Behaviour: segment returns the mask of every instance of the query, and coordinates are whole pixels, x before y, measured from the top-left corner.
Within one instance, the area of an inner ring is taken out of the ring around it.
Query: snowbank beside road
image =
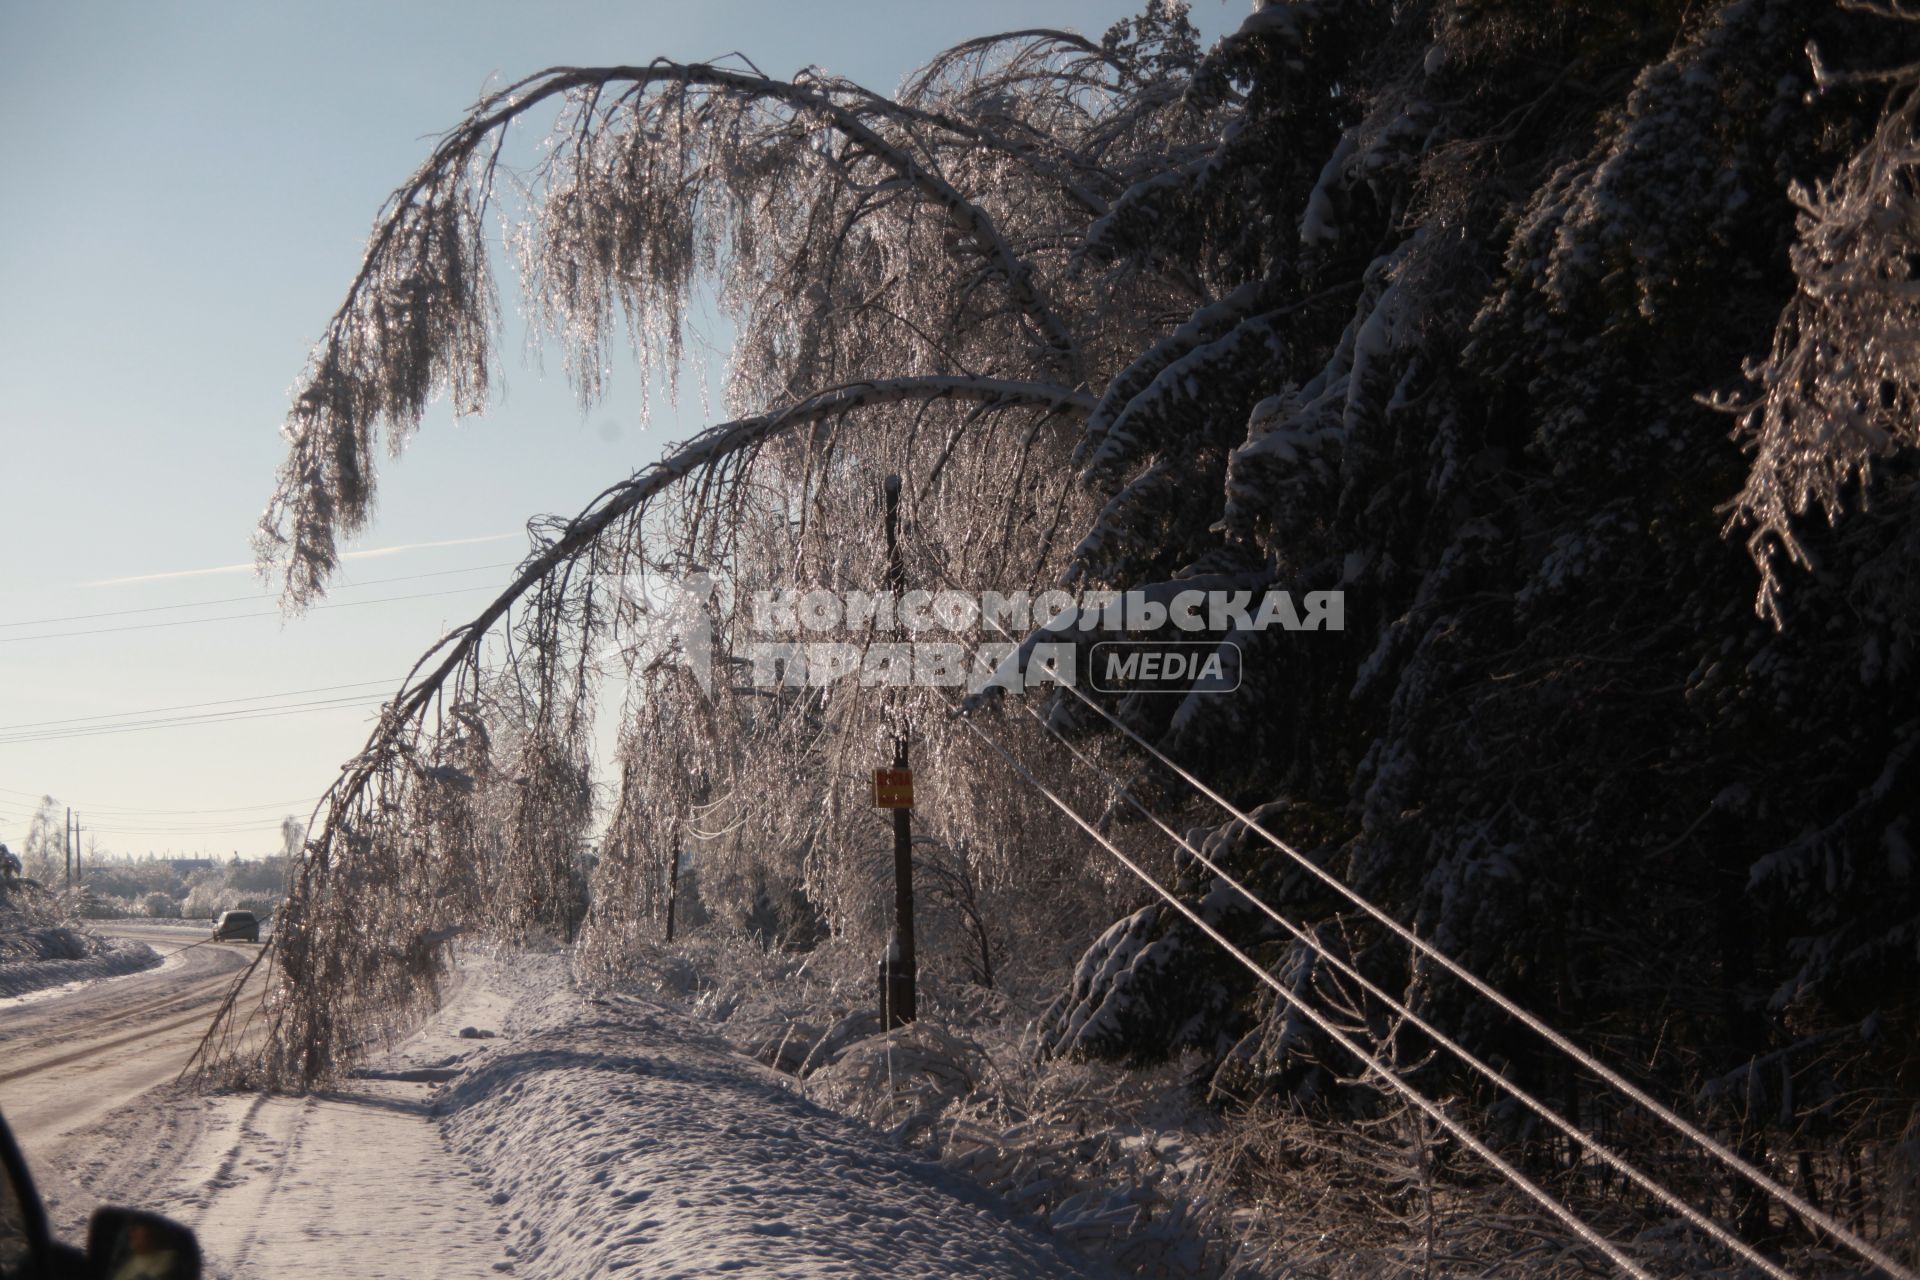
[[[624,1272],[662,1277],[720,1272],[778,1276],[1003,1277],[1028,1280],[1101,1274],[1042,1234],[1009,1221],[1004,1208],[972,1182],[890,1147],[866,1129],[800,1098],[779,1075],[742,1058],[698,1023],[636,996],[587,997],[566,988],[555,958],[548,990],[523,996],[501,1038],[465,1056],[436,1102],[453,1148],[466,1156],[509,1217],[509,1249],[519,1276],[580,1278]]]
[[[1195,1096],[1186,1065],[1141,1070],[1110,1063],[1037,1059],[1024,1026],[1040,1010],[1007,994],[922,973],[919,1021],[881,1035],[865,960],[829,944],[802,955],[763,953],[709,936],[672,950],[637,953],[627,989],[649,992],[713,1031],[739,1051],[796,1079],[789,1087],[982,1187],[1003,1202],[1020,1222],[1123,1274],[1200,1278],[1228,1273],[1240,1243],[1229,1203],[1209,1192],[1204,1151],[1217,1119]]]
[[[32,1152],[62,1232],[82,1232],[86,1211],[104,1201],[134,1204],[174,1216],[199,1232],[211,1276],[224,1280],[310,1275],[583,1280],[614,1275],[944,1278],[1083,1280],[1110,1274],[1035,1226],[1011,1221],[1003,1203],[969,1179],[903,1151],[887,1137],[798,1096],[791,1080],[739,1055],[702,1022],[637,995],[594,1000],[571,987],[563,956],[473,950],[465,956],[439,1012],[333,1089],[305,1097],[164,1089],[62,1131],[59,1142]],[[159,1054],[168,1079],[198,1032],[186,1025],[124,1057]],[[116,983],[86,996],[97,1027],[109,1027]],[[241,957],[209,948],[190,953],[204,966]],[[121,991],[152,985],[142,976]]]
[[[159,964],[162,957],[144,942],[98,935],[88,930],[65,925],[7,926],[16,922],[0,919],[0,999],[12,998],[71,983],[118,976],[151,968]]]

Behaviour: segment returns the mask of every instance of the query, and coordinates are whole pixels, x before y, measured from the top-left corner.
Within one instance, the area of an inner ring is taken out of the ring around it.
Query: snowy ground
[[[652,1277],[707,1275],[950,1277],[1059,1277],[1096,1275],[1050,1240],[1006,1221],[1005,1210],[973,1184],[888,1146],[869,1131],[796,1095],[786,1078],[740,1056],[706,1029],[652,1001],[628,995],[589,999],[560,987],[556,964],[546,977],[548,993],[524,997],[507,1023],[507,1036],[472,1053],[440,1096],[452,1142],[484,1173],[507,1217],[521,1275],[583,1277],[623,1272]]]
[[[0,1001],[48,992],[100,979],[120,976],[156,966],[161,962],[161,955],[143,941],[102,935],[91,930],[64,926],[47,926],[18,930],[0,930]]]
[[[574,1277],[648,1275],[1076,1277],[1100,1274],[1033,1229],[1011,1224],[1003,1208],[969,1181],[899,1151],[864,1128],[799,1098],[788,1079],[740,1056],[695,1021],[636,996],[592,1000],[569,989],[559,956],[514,957],[510,965],[470,967],[437,1017],[339,1091],[315,1097],[197,1096],[160,1087],[102,1116],[52,1126],[58,1140],[26,1143],[62,1231],[74,1238],[91,1206],[107,1199],[167,1212],[200,1232],[213,1276]],[[19,1082],[0,1084],[0,1107],[12,1114]],[[54,1074],[34,1077],[44,1104]],[[497,1032],[490,1038],[461,1037],[462,1028]]]
[[[215,1005],[257,949],[235,944],[197,945],[204,936],[108,923],[119,939],[154,954],[151,968],[131,974],[41,990],[0,1003],[0,1104],[13,1131],[36,1161],[59,1155],[73,1134],[173,1079],[198,1040]]]

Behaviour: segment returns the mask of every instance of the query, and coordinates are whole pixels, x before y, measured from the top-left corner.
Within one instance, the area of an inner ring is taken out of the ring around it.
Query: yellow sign
[[[914,808],[913,777],[910,769],[894,768],[878,768],[873,771],[873,803],[876,808],[889,809],[910,809]]]

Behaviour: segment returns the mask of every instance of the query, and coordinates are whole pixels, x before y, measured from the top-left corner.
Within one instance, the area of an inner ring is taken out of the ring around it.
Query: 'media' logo
[[[1109,641],[1093,645],[1087,680],[1096,691],[1107,693],[1162,692],[1167,693],[1227,693],[1239,689],[1241,678],[1240,646],[1231,641],[1147,641],[1131,642]]]

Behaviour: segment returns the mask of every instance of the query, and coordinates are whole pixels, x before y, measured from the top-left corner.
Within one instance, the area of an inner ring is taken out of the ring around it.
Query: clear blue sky
[[[535,513],[572,510],[701,425],[697,395],[657,409],[643,432],[632,377],[615,376],[610,400],[583,413],[560,377],[508,358],[505,396],[485,417],[456,425],[440,412],[383,476],[379,517],[327,603],[343,606],[283,621],[259,582],[241,566],[279,459],[287,391],[356,267],[374,211],[462,109],[492,85],[546,65],[712,58],[738,49],[772,75],[815,64],[886,90],[938,49],[977,34],[1037,24],[1097,34],[1145,0],[980,0],[963,6],[899,0],[572,3],[4,3],[0,7],[0,524],[0,838],[19,849],[36,796],[54,794],[112,852],[268,852],[283,814],[305,812],[366,735],[366,704],[261,713],[332,698],[377,700],[431,640],[481,606],[525,546],[517,531]],[[1193,15],[1209,42],[1239,20],[1242,0],[1196,0]],[[256,717],[128,731],[129,721],[236,712]]]

